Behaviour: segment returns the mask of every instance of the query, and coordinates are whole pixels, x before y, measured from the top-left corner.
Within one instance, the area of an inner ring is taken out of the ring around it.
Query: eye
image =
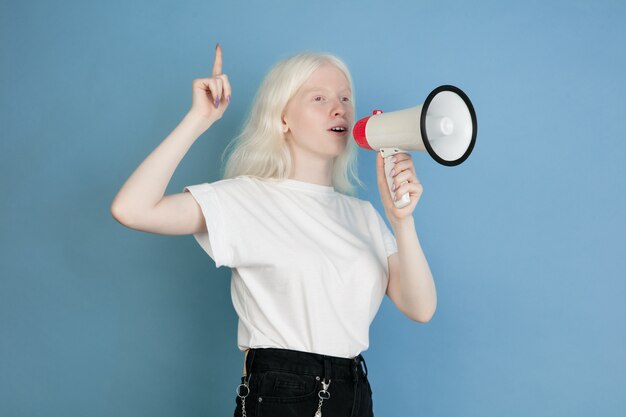
[[[346,101],[351,101],[349,97],[344,97],[344,101],[345,101],[348,102]]]
[[[317,96],[313,99],[316,101],[322,101],[317,99],[321,99],[324,97],[320,96]]]

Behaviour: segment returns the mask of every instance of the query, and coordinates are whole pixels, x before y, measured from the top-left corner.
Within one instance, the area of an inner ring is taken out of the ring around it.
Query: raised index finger
[[[218,75],[222,73],[222,51],[221,46],[217,42],[215,53],[214,63],[212,73],[212,75]]]

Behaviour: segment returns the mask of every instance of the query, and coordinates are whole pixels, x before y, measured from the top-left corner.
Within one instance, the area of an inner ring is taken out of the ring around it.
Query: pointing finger
[[[216,75],[221,74],[222,70],[222,51],[221,46],[217,42],[215,53],[214,63],[213,66],[212,75]]]

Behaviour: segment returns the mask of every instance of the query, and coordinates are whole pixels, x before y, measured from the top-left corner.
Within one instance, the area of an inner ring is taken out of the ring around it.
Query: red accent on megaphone
[[[365,132],[366,131],[366,127],[368,120],[371,116],[368,116],[358,121],[355,125],[353,129],[353,136],[355,140],[359,146],[371,150],[375,150],[368,144]],[[376,115],[382,113],[382,110],[373,110],[372,115]]]
[[[353,136],[357,144],[361,147],[366,149],[373,150],[369,145],[367,141],[365,133],[366,129],[367,121],[372,116],[367,116],[356,123],[353,129]]]

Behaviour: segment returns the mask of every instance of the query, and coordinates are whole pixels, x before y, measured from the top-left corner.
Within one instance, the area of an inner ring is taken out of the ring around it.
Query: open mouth
[[[337,135],[340,136],[346,135],[348,133],[348,129],[345,127],[341,126],[337,126],[330,129],[327,130]]]

